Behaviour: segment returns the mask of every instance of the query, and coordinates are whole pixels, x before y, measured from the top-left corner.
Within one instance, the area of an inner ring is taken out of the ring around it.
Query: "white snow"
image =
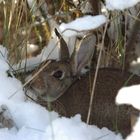
[[[126,87],[125,87],[121,89],[120,90],[117,97],[116,98],[116,102],[119,104],[124,104],[122,103],[129,104],[134,105],[132,106],[138,109],[140,109],[140,85],[132,85],[134,86]]]
[[[138,55],[138,58],[136,60],[134,60],[130,63],[130,72],[131,72],[137,75],[140,75],[140,56]],[[137,47],[136,47],[136,51],[138,53],[140,52],[140,50],[138,50],[139,49],[139,45],[137,45]],[[137,49],[138,48],[138,49]]]
[[[49,135],[54,135],[54,139],[52,138],[47,140],[55,140],[53,139],[60,140],[96,140],[102,137],[103,140],[118,140],[120,139],[120,135],[115,136],[115,134],[113,133],[109,133],[112,131],[110,131],[106,128],[99,129],[99,128],[95,126],[87,125],[87,124],[83,122],[82,123],[79,115],[76,115],[76,116],[70,119],[65,117],[59,118],[55,120],[52,122],[52,126],[49,126],[46,130],[47,133],[45,135],[46,138],[48,138],[51,136]],[[52,133],[52,127],[53,129],[53,134]],[[59,132],[57,131],[60,130]]]
[[[106,0],[106,7],[110,10],[123,10],[127,8],[128,8],[135,6],[139,1],[140,3],[140,0]]]
[[[6,106],[8,109],[8,113],[10,114],[11,118],[14,122],[14,126],[10,129],[6,128],[0,128],[0,139],[3,140],[55,140],[95,140],[99,139],[106,140],[122,140],[122,138],[120,134],[116,135],[115,133],[111,131],[106,128],[99,129],[99,128],[93,125],[88,125],[85,123],[81,121],[80,115],[77,115],[71,118],[61,117],[55,112],[50,112],[48,111],[43,107],[37,104],[27,100],[28,99],[25,100],[24,92],[22,88],[22,85],[20,81],[13,77],[8,77],[7,72],[9,68],[5,60],[6,56],[5,56],[4,60],[0,55],[0,107],[0,111],[2,106]],[[0,47],[0,50],[4,48]],[[13,93],[17,93],[15,94],[13,96]]]
[[[91,16],[87,15],[89,16],[86,16],[78,18],[71,22],[67,23],[63,23],[59,26],[59,30],[63,33],[63,35],[68,37],[73,36],[75,36],[83,34],[83,32],[90,30],[91,30],[95,29],[104,24],[107,20],[105,16],[103,15]]]

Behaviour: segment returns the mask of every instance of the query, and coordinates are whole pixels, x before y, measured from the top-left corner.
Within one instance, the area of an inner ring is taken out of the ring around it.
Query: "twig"
[[[105,27],[103,34],[102,43],[101,41],[101,46],[98,59],[97,63],[97,67],[95,73],[95,75],[92,88],[90,101],[89,106],[88,114],[87,118],[87,122],[89,125],[89,122],[91,114],[92,106],[94,95],[95,91],[94,93],[95,90],[95,87],[98,73],[98,71],[100,64],[101,57],[104,44],[105,35],[107,30],[108,22],[106,22]]]

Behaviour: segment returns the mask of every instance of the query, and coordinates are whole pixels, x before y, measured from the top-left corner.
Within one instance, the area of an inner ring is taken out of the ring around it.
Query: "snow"
[[[130,72],[131,72],[137,75],[140,75],[140,58],[139,54],[140,54],[140,50],[138,50],[139,48],[139,44],[136,48],[136,50],[137,48],[136,53],[139,53],[138,56],[138,58],[137,59],[132,61],[130,65]]]
[[[118,94],[116,98],[116,103],[119,104],[127,104],[131,105],[139,110],[140,110],[140,85],[133,85],[135,86],[125,87],[119,90]],[[139,116],[137,121],[133,129],[133,132],[128,136],[126,140],[139,140],[140,136],[139,129],[140,131],[140,116]]]
[[[110,10],[123,10],[127,8],[128,8],[135,6],[139,1],[140,3],[140,0],[106,0],[106,7]]]
[[[98,140],[101,136],[103,140],[107,140],[111,139],[114,140],[118,140],[120,139],[120,135],[115,136],[115,134],[110,132],[107,128],[104,128],[100,129],[95,126],[88,125],[82,122],[81,123],[80,117],[81,116],[77,115],[76,116],[70,119],[65,117],[59,118],[53,121],[52,126],[47,128],[46,132],[47,132],[45,136],[47,139],[50,135],[54,135],[54,139],[50,139],[48,140],[53,140],[55,139],[60,140],[88,140],[86,139],[93,140]],[[53,127],[53,134],[50,133],[52,132],[51,130]],[[59,133],[56,131],[60,130]],[[65,127],[64,125],[65,123]]]
[[[71,36],[75,36],[83,34],[82,32],[95,29],[104,24],[107,20],[105,16],[104,15],[90,16],[88,16],[90,15],[78,18],[71,22],[67,23],[63,23],[59,26],[59,30],[64,34],[62,35],[69,37]]]
[[[6,61],[7,56],[3,54],[0,58],[0,112],[4,106],[7,110],[5,113],[5,118],[11,117],[10,119],[12,120],[14,125],[10,128],[9,129],[5,127],[1,128],[0,129],[0,139],[3,140],[55,140],[96,140],[102,138],[102,140],[122,140],[122,138],[120,134],[116,135],[115,133],[111,131],[106,128],[99,129],[98,127],[93,125],[89,125],[81,121],[81,119],[80,115],[76,115],[72,118],[60,117],[58,113],[52,111],[52,112],[47,111],[45,108],[37,104],[30,101],[25,98],[24,93],[22,86],[22,83],[13,76],[14,77],[8,77],[7,72],[9,68]],[[0,50],[3,50],[3,47],[0,47]],[[0,123],[2,123],[1,119],[0,119]],[[1,117],[2,113],[1,112],[0,117]],[[14,95],[12,94],[15,93]]]
[[[124,104],[122,103],[129,104],[130,104],[134,107],[138,109],[140,109],[140,100],[139,102],[140,98],[140,92],[139,94],[140,89],[140,85],[134,85],[130,87],[125,87],[121,89],[120,90],[118,96],[116,98],[116,102],[119,104]]]

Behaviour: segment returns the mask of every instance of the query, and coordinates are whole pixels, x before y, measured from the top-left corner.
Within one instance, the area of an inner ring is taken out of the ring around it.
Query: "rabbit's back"
[[[133,75],[127,72],[121,72],[120,70],[112,69],[99,69],[97,80],[96,84],[94,97],[93,102],[91,115],[90,119],[90,123],[93,124],[97,125],[99,127],[107,127],[112,130],[118,131],[123,133],[124,136],[128,134],[129,133],[131,128],[130,115],[132,113],[137,113],[137,111],[131,107],[126,105],[120,106],[116,106],[115,103],[115,98],[117,94],[119,89],[125,85],[132,85],[140,83],[140,78],[137,76],[132,76]],[[87,116],[88,112],[90,97],[92,86],[94,75],[94,69],[93,71],[89,73],[89,74],[82,77],[73,84],[67,91],[67,92],[58,99],[59,101],[63,106],[65,111],[65,115],[69,117],[74,115],[78,113],[80,113],[83,121],[86,121]],[[131,79],[130,76],[131,76],[133,77]],[[61,110],[60,113],[61,115]]]

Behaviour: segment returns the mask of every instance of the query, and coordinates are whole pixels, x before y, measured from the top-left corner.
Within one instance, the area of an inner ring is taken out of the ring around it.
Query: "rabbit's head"
[[[93,53],[95,48],[96,39],[95,35],[93,35],[85,37],[79,46],[79,48],[75,48],[75,49],[71,57],[70,57],[67,44],[66,43],[62,37],[58,32],[56,29],[56,34],[58,37],[60,41],[60,48],[59,61],[52,60],[47,67],[40,72],[36,78],[32,80],[31,84],[31,88],[34,93],[39,97],[46,101],[50,101],[50,102],[55,100],[63,94],[81,74],[83,68],[89,64],[92,58]]]

